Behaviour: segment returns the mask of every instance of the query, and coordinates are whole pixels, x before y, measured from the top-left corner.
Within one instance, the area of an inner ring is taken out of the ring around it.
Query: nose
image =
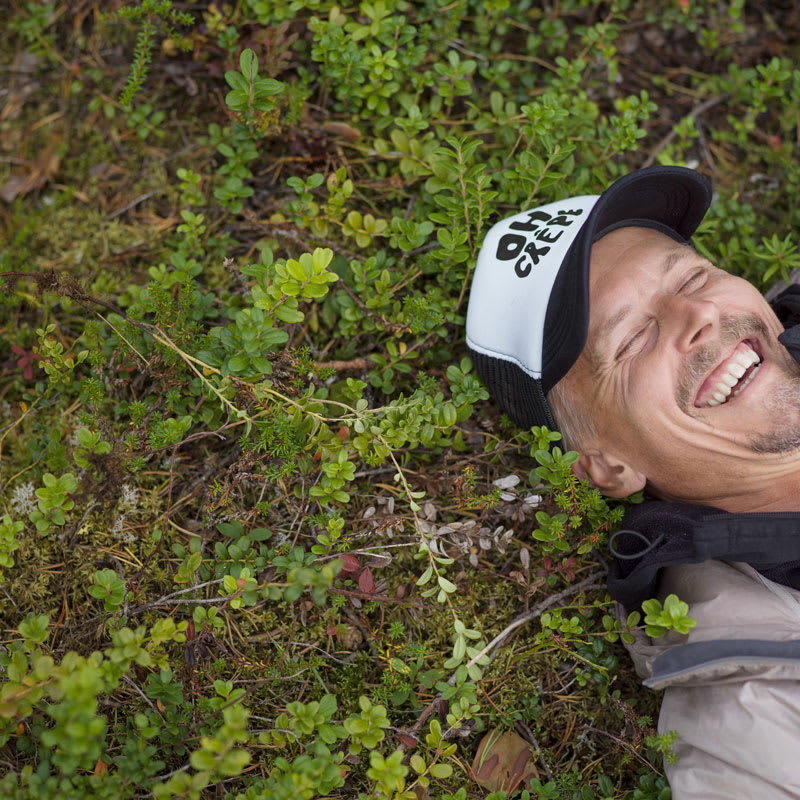
[[[714,336],[719,324],[719,309],[715,302],[678,295],[671,295],[663,299],[662,316],[663,323],[673,335],[673,339],[678,350],[683,353],[687,353],[695,349]]]

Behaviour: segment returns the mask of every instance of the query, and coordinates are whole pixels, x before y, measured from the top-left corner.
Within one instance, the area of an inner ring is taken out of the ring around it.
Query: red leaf
[[[343,561],[343,571],[348,572],[357,572],[360,568],[360,563],[358,559],[351,554],[340,554],[339,558]]]
[[[374,579],[371,571],[369,568],[365,568],[360,574],[358,578],[358,584],[362,592],[367,593],[371,593],[374,591],[375,585]]]
[[[412,749],[416,748],[417,742],[414,738],[406,734],[398,733],[397,737],[402,744],[406,747]]]

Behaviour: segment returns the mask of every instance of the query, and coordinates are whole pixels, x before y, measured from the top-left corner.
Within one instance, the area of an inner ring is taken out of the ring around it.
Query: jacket
[[[628,649],[645,687],[664,691],[658,726],[660,735],[675,731],[679,734],[672,748],[676,760],[664,764],[674,800],[800,800],[800,590],[771,579],[748,562],[716,559],[670,564],[659,568],[654,592],[644,594],[662,599],[672,592],[688,603],[696,625],[686,636],[670,632],[655,640],[640,631]],[[800,512],[793,521],[796,538],[800,541]],[[615,591],[613,569],[608,581],[613,596]],[[627,611],[639,605],[627,596]]]
[[[664,761],[673,800],[800,800],[800,513],[732,514],[714,508],[652,501],[633,508],[610,543],[614,557],[607,584],[612,597],[618,601],[620,614],[637,609],[646,598],[675,594],[688,605],[696,624],[686,636],[671,631],[656,640],[639,631],[628,649],[636,670],[646,687],[664,691],[658,726],[660,735],[675,731],[679,734],[672,746],[675,761]],[[773,308],[788,328],[779,341],[800,362],[800,287],[794,286],[779,296]]]

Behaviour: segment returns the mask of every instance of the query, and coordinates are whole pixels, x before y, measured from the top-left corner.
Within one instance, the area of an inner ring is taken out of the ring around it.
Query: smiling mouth
[[[740,342],[729,356],[713,370],[700,387],[694,403],[695,407],[713,407],[725,404],[740,393],[750,384],[761,367],[762,359],[758,352],[760,348],[757,341],[748,339]]]

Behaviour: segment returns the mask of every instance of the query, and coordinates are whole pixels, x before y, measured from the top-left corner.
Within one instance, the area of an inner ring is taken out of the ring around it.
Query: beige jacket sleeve
[[[666,688],[659,720],[659,733],[678,730],[679,738],[673,746],[676,762],[664,764],[672,792],[672,800],[797,800],[800,796],[800,682],[796,680],[767,681],[760,679],[752,679],[739,683],[725,683],[714,686],[691,686]]]
[[[689,635],[668,634],[657,640],[641,635],[629,649],[646,686],[665,691],[657,730],[662,734],[677,730],[678,738],[672,748],[677,760],[664,766],[675,800],[800,800],[800,593],[766,579],[748,565],[711,561],[700,564],[673,566],[663,572],[662,597],[674,592],[690,605],[690,615],[698,622]]]

